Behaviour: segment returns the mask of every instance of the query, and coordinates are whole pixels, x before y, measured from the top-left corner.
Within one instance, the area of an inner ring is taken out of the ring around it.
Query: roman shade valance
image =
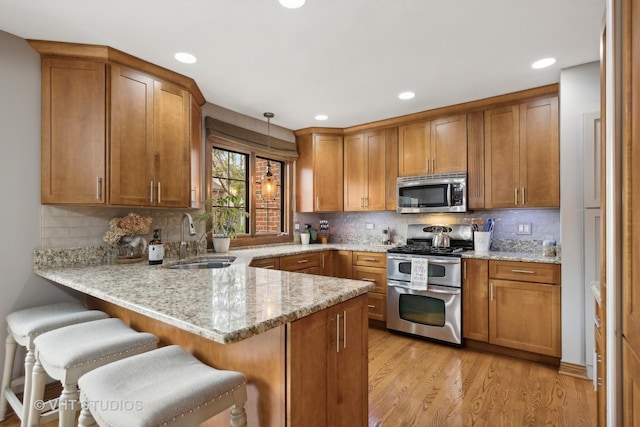
[[[296,143],[287,141],[272,137],[268,138],[267,135],[230,124],[208,116],[205,118],[206,136],[207,140],[214,138],[219,139],[236,144],[244,148],[255,150],[265,153],[270,153],[284,160],[295,160],[298,156]]]

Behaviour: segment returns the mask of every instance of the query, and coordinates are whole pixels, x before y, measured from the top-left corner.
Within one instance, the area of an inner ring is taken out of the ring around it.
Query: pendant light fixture
[[[261,176],[260,183],[260,194],[263,200],[267,202],[271,201],[275,201],[277,196],[278,190],[278,183],[275,176],[272,174],[271,169],[270,161],[271,160],[267,159],[266,172]],[[268,152],[270,152],[270,119],[274,117],[274,114],[270,112],[266,112],[262,115],[267,119],[268,129],[267,138]]]

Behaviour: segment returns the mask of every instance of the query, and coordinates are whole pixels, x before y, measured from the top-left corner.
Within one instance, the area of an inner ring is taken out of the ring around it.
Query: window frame
[[[211,179],[212,167],[210,157],[212,148],[227,150],[248,155],[249,176],[248,181],[249,224],[250,234],[239,234],[236,239],[232,239],[229,247],[241,247],[293,242],[293,205],[292,201],[293,195],[293,161],[287,159],[266,151],[258,150],[252,150],[225,140],[216,137],[210,138],[205,141],[205,179],[204,190],[207,198],[211,193]],[[256,182],[261,177],[255,176],[256,157],[268,158],[282,162],[282,182],[279,183],[283,201],[282,212],[284,228],[283,234],[256,234]],[[208,247],[212,247],[211,235],[207,233]]]

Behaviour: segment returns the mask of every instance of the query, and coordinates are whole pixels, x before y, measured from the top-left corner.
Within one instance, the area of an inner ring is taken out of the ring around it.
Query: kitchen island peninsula
[[[239,256],[229,267],[206,269],[170,269],[171,263],[160,266],[150,266],[145,263],[125,265],[113,264],[60,267],[34,266],[37,275],[86,295],[88,307],[100,309],[122,319],[137,330],[155,333],[163,344],[177,344],[191,352],[202,361],[217,368],[241,371],[248,377],[248,401],[246,407],[250,425],[265,427],[298,426],[366,426],[368,413],[367,392],[367,292],[374,286],[368,282],[249,267],[250,258]],[[228,415],[224,413],[206,422],[207,426],[227,425]]]

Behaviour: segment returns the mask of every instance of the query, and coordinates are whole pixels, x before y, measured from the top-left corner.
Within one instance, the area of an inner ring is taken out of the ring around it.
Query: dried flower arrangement
[[[135,213],[130,213],[122,218],[115,217],[110,221],[109,230],[106,231],[102,239],[111,246],[115,246],[119,243],[121,238],[125,236],[135,236],[149,233],[152,221],[152,217],[144,217]]]

